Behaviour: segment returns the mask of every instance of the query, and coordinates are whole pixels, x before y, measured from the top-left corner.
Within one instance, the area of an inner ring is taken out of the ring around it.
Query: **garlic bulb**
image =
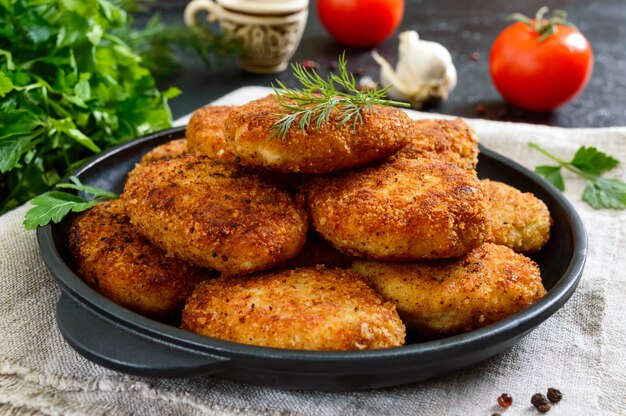
[[[426,101],[439,100],[446,100],[449,94],[457,84],[457,74],[449,51],[439,43],[420,40],[417,31],[404,31],[399,36],[400,41],[398,62],[395,69],[381,56],[374,50],[373,57],[381,67],[380,78],[383,87],[392,86],[389,92],[389,96],[394,99],[408,101],[412,107],[420,109]]]

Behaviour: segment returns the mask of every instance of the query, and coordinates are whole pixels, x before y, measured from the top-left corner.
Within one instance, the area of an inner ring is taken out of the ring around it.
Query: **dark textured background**
[[[605,0],[593,2],[586,0],[466,0],[407,0],[404,18],[400,30],[417,30],[422,39],[440,42],[449,49],[458,72],[459,81],[449,100],[431,111],[461,116],[536,123],[567,127],[597,127],[619,125],[626,126],[626,0]],[[504,103],[491,83],[488,68],[488,57],[491,44],[499,32],[508,25],[506,16],[515,10],[531,16],[542,5],[567,10],[571,19],[589,39],[594,50],[595,64],[593,75],[586,89],[571,102],[551,113],[530,113]],[[267,85],[277,77],[290,84],[291,78],[289,70],[277,75],[261,75],[249,74],[237,68],[232,61],[215,70],[208,72],[198,60],[186,59],[184,69],[167,82],[181,88],[184,94],[170,103],[175,117],[181,116],[241,86],[256,85]],[[319,22],[313,0],[310,7],[309,19],[303,39],[293,60],[299,62],[309,59],[319,62],[320,72],[327,72],[330,64],[345,49],[331,38]],[[350,70],[360,70],[378,80],[378,67],[372,59],[369,50],[347,48],[347,54]],[[394,35],[376,49],[391,62],[395,64],[398,36]],[[178,1],[162,12],[167,21],[182,21],[183,6]],[[476,107],[481,104],[485,106],[485,114],[477,114]],[[476,51],[481,57],[476,61],[471,60],[470,55]]]

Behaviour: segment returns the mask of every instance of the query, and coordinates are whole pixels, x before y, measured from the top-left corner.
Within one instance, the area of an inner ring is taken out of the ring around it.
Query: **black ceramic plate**
[[[350,390],[384,387],[421,381],[472,365],[496,354],[513,344],[560,308],[573,293],[581,276],[586,254],[586,234],[581,220],[571,205],[560,192],[538,176],[517,164],[482,147],[478,171],[480,176],[509,183],[519,189],[532,192],[546,203],[554,219],[551,242],[533,259],[540,265],[545,286],[549,291],[545,297],[527,309],[495,324],[465,334],[429,342],[413,343],[394,349],[345,352],[314,352],[267,348],[229,342],[196,335],[144,317],[116,305],[86,285],[72,270],[67,238],[71,217],[56,225],[49,225],[38,230],[39,245],[44,260],[61,287],[63,294],[57,306],[57,320],[60,331],[71,346],[90,360],[118,371],[145,376],[180,377],[211,375],[241,382],[291,389]],[[178,128],[151,135],[116,147],[98,156],[74,173],[84,183],[120,192],[127,173],[143,154],[155,146],[184,136],[184,128]]]

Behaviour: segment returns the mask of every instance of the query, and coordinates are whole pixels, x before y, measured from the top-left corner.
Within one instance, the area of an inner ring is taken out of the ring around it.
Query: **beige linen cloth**
[[[490,415],[497,410],[507,416],[539,414],[530,404],[531,395],[554,385],[564,393],[564,399],[550,411],[550,415],[626,415],[626,211],[594,210],[580,200],[584,181],[566,174],[567,196],[581,214],[589,235],[589,254],[585,271],[577,291],[562,309],[513,347],[481,364],[447,376],[418,384],[378,390],[343,393],[286,391],[233,383],[210,377],[177,380],[140,378],[114,372],[87,361],[64,342],[55,325],[55,307],[60,291],[40,257],[34,232],[22,229],[22,219],[28,207],[24,206],[0,217],[0,414],[36,414],[89,415],[116,414],[193,415],[200,414],[235,415]],[[618,158],[622,163],[611,175],[623,177],[626,160],[626,128],[584,129],[565,129],[519,124],[470,120],[484,145],[530,168],[550,161],[527,145],[530,140],[567,159],[582,145],[592,145]],[[269,93],[266,88],[243,88],[219,100],[223,104],[239,104]],[[513,395],[513,406],[504,412],[494,404],[502,391]],[[411,112],[414,117],[433,116]]]

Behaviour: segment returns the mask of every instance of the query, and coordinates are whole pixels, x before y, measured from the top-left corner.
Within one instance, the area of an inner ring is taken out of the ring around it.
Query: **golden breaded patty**
[[[173,140],[162,145],[156,147],[144,155],[141,159],[139,163],[141,165],[146,165],[156,160],[169,159],[177,157],[183,154],[187,153],[187,141],[185,138]]]
[[[356,261],[352,268],[363,276],[384,298],[395,303],[401,316],[408,328],[412,328],[425,337],[447,336],[476,329],[498,321],[516,313],[536,302],[546,294],[537,264],[523,255],[515,253],[507,247],[486,243],[458,259],[418,264],[396,264]]]
[[[86,282],[112,301],[142,314],[157,317],[167,317],[180,312],[186,299],[198,283],[209,277],[209,271],[191,266],[185,262],[171,257],[166,257],[165,253],[140,236],[132,227],[126,214],[121,200],[101,202],[75,219],[70,229],[69,243],[78,273]]]
[[[342,253],[336,249],[329,243],[320,236],[317,232],[309,231],[306,241],[304,246],[298,255],[288,261],[283,266],[287,268],[314,267],[320,265],[324,265],[329,268],[349,268],[354,259]]]
[[[386,302],[357,274],[348,270],[318,268],[303,268],[247,277],[221,277],[198,286],[188,300],[183,312],[182,328],[206,336],[247,344],[271,347],[304,350],[355,350],[389,348],[403,345],[405,337],[405,328],[392,302]]]
[[[374,106],[362,111],[363,121],[355,130],[351,121],[339,127],[340,113],[339,109],[332,109],[329,120],[322,123],[318,131],[314,125],[303,132],[295,122],[288,131],[284,140],[277,138],[270,140],[272,133],[271,126],[280,119],[283,111],[273,94],[264,98],[253,101],[232,111],[225,122],[225,133],[227,148],[240,159],[241,164],[252,167],[282,172],[295,172],[316,174],[325,173],[362,165],[384,158],[394,153],[407,144],[412,134],[412,122],[405,113],[396,108],[381,106]]]
[[[214,269],[226,274],[243,274],[268,269],[296,255],[303,246],[307,229],[306,213],[292,197],[256,175],[245,172],[233,165],[222,163],[204,156],[187,155],[174,159],[154,162],[144,168],[131,172],[125,186],[123,196],[129,217],[140,233],[168,253],[197,265]]]
[[[197,154],[204,155],[227,162],[233,162],[235,158],[226,148],[224,133],[224,123],[229,113],[237,106],[217,106],[209,105],[195,111],[192,115],[186,128],[186,134],[188,141],[189,152]]]
[[[446,162],[453,163],[465,169],[475,169],[478,162],[478,137],[472,128],[461,119],[449,120],[439,120],[428,119],[413,121],[414,130],[411,141],[398,155],[410,158],[434,158]]]
[[[460,256],[481,244],[484,237],[486,222],[486,197],[474,172],[462,169],[454,165],[430,160],[398,158],[377,166],[324,178],[313,179],[304,187],[308,210],[315,229],[338,249],[349,255],[385,261],[412,261]]]
[[[529,253],[538,251],[546,244],[550,237],[550,229],[553,222],[549,211],[545,204],[531,193],[523,193],[515,188],[504,183],[484,179],[481,184],[489,199],[487,240],[496,244],[504,245],[511,248],[517,252]]]

